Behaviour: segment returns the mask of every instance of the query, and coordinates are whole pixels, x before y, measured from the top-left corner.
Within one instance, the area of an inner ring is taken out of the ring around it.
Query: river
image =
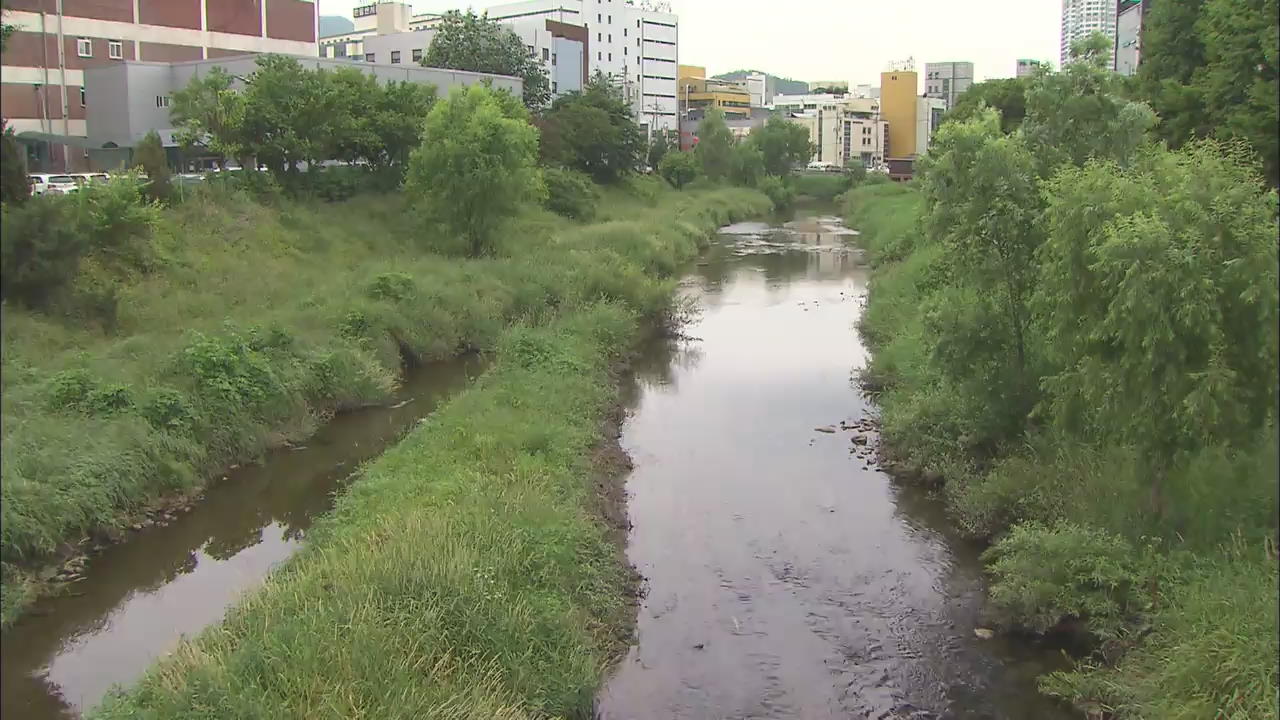
[[[977,549],[956,537],[937,502],[894,483],[852,437],[863,433],[874,446],[874,432],[839,429],[873,417],[877,409],[859,390],[853,374],[868,358],[854,326],[865,301],[869,273],[841,221],[817,207],[785,223],[742,223],[727,227],[681,290],[700,307],[683,340],[658,342],[637,365],[637,380],[621,442],[635,463],[626,485],[630,520],[629,557],[645,581],[635,643],[598,696],[596,715],[602,720],[694,718],[1065,718],[1073,716],[1034,691],[1034,676],[1063,664],[1060,653],[1001,638],[983,640],[975,637],[984,591]]]
[[[448,362],[433,363],[411,370],[389,406],[367,408],[337,415],[301,446],[272,451],[259,463],[243,466],[211,486],[191,511],[166,524],[148,528],[90,558],[82,580],[71,585],[69,593],[42,600],[4,634],[0,656],[0,717],[27,720],[73,718],[98,703],[112,684],[132,684],[156,660],[174,649],[181,640],[218,621],[243,592],[257,586],[272,568],[296,552],[313,520],[331,507],[335,493],[360,464],[377,456],[414,424],[482,371],[485,362],[476,355]]]

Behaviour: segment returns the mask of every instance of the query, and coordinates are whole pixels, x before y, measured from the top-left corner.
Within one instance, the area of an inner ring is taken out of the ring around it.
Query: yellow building
[[[727,118],[746,118],[750,116],[751,98],[748,90],[743,83],[707,78],[705,67],[686,65],[678,65],[678,104],[682,111],[703,110],[713,107],[721,108]]]
[[[918,78],[916,71],[888,71],[881,74],[880,102],[881,106],[881,119],[887,122],[888,141],[885,150],[885,158],[890,159],[909,159],[923,150],[917,148],[917,112]]]

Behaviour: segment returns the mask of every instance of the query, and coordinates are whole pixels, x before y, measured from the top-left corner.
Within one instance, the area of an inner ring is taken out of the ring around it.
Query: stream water
[[[955,536],[937,502],[891,481],[862,447],[840,426],[873,416],[877,409],[859,391],[852,375],[868,358],[854,326],[867,294],[868,272],[840,219],[810,211],[784,224],[745,223],[729,226],[682,288],[702,309],[683,340],[658,343],[638,366],[638,380],[621,441],[636,465],[628,480],[629,557],[646,580],[635,644],[597,698],[597,717],[606,720],[697,718],[1066,718],[1072,715],[1035,692],[1034,676],[1063,664],[1057,651],[975,636],[984,590],[976,549]]]
[[[148,528],[92,557],[69,593],[43,600],[4,634],[0,654],[0,717],[27,720],[74,717],[96,704],[114,683],[128,684],[137,679],[150,664],[176,647],[181,637],[193,635],[218,620],[241,593],[259,584],[272,567],[296,552],[314,518],[330,509],[335,493],[359,464],[378,455],[416,422],[483,370],[483,361],[475,355],[448,362],[431,364],[411,370],[391,405],[338,414],[302,446],[269,452],[261,463],[241,467],[210,487],[195,509],[167,525]]]

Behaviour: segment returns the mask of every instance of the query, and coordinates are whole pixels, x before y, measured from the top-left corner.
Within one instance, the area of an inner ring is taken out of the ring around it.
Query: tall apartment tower
[[[318,16],[314,0],[20,0],[7,0],[5,22],[17,28],[6,42],[0,72],[0,109],[27,151],[30,171],[76,171],[88,169],[88,145],[86,125],[85,69],[128,60],[171,62],[270,52],[315,57]]]
[[[957,98],[974,83],[974,66],[972,62],[937,62],[925,64],[926,83],[925,92],[925,97],[941,99],[945,102],[945,107],[948,111],[953,107]]]
[[[883,152],[886,159],[911,159],[917,155],[918,74],[915,70],[903,69],[882,72],[880,88],[881,119],[887,123],[887,142]]]
[[[1086,37],[1095,32],[1102,32],[1113,46],[1116,38],[1117,0],[1062,0],[1061,40],[1060,45],[1060,67],[1065,67],[1070,58],[1070,49],[1073,42]]]

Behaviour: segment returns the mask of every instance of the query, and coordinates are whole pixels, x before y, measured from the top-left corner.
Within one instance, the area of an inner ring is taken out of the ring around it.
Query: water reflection
[[[979,641],[971,634],[982,598],[981,572],[972,548],[957,542],[933,500],[897,487],[853,451],[847,433],[817,433],[814,429],[875,412],[850,381],[851,370],[865,363],[866,353],[853,329],[868,282],[865,267],[832,216],[805,213],[770,225],[746,223],[731,226],[683,285],[705,310],[686,331],[694,340],[658,342],[636,367],[637,383],[622,441],[636,464],[627,484],[632,529],[628,553],[648,586],[637,620],[638,640],[598,698],[598,717],[608,720],[727,717],[814,718],[877,717],[1053,718],[1068,716],[1036,693],[1032,679],[1052,658],[1034,649]],[[694,362],[679,362],[687,348],[700,352]]]
[[[84,580],[76,584],[71,594],[43,601],[3,636],[0,716],[18,718],[72,717],[96,703],[112,684],[131,682],[158,657],[172,650],[183,635],[191,635],[219,619],[242,592],[258,584],[271,568],[298,549],[314,519],[331,508],[334,495],[359,463],[372,458],[442,400],[484,369],[478,356],[430,366],[415,371],[398,393],[399,407],[366,409],[339,415],[308,440],[306,447],[273,451],[261,463],[242,467],[212,486],[197,507],[168,526],[151,528],[91,559]]]

